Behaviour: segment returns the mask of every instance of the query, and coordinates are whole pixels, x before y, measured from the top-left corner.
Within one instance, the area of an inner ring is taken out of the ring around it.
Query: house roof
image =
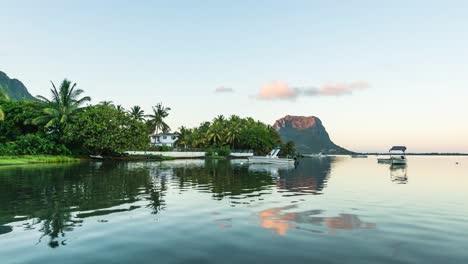
[[[181,134],[177,132],[173,132],[175,133],[165,133],[151,134],[151,136],[178,136]]]
[[[392,151],[401,151],[405,152],[407,148],[405,147],[407,146],[394,146],[389,150]]]

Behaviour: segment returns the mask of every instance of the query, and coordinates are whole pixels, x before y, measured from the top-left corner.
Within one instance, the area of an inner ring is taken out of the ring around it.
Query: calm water
[[[339,157],[323,159],[302,159],[297,168],[249,165],[241,161],[214,161],[188,160],[157,163],[91,163],[13,167],[0,167],[0,263],[288,263],[468,263],[468,157],[410,157],[407,168],[392,168],[388,165],[377,163],[375,157],[360,159]]]

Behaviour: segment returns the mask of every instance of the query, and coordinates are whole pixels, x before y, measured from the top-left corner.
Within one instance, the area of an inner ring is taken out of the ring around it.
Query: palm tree
[[[240,122],[237,122],[233,121],[235,122],[230,122],[230,124],[227,130],[226,135],[226,139],[227,143],[231,143],[232,145],[232,149],[236,148],[235,147],[235,143],[239,138],[240,135],[242,131],[242,126]]]
[[[125,112],[125,110],[123,106],[119,104],[120,105],[118,105],[115,107],[117,111],[118,110],[120,112]]]
[[[223,125],[222,126],[221,122],[216,122],[212,124],[208,130],[206,136],[207,136],[207,140],[216,146],[222,144],[224,140],[224,135],[225,133]]]
[[[186,149],[187,147],[192,145],[193,137],[193,130],[191,129],[189,129],[183,126],[182,125],[179,129],[179,135],[178,139],[176,143],[177,145],[181,146],[183,145]]]
[[[41,95],[37,96],[45,105],[43,109],[43,115],[32,120],[33,124],[45,124],[46,128],[56,127],[60,135],[61,134],[73,115],[85,102],[88,102],[92,99],[88,96],[80,98],[80,96],[84,91],[81,89],[76,89],[76,83],[73,83],[65,78],[58,89],[52,81],[51,83],[53,88],[51,89],[52,99],[50,100]]]
[[[7,94],[0,85],[0,102],[3,101],[7,101],[9,100],[9,96]],[[5,117],[5,115],[3,111],[1,105],[0,108],[0,121],[3,121]]]
[[[141,121],[145,120],[144,119],[144,110],[142,110],[140,106],[134,106],[130,109],[129,113],[133,119]]]
[[[162,106],[162,103],[158,103],[155,107],[152,107],[153,110],[153,114],[149,115],[146,116],[150,118],[149,123],[155,128],[154,133],[154,134],[158,134],[159,130],[164,131],[162,132],[170,131],[170,128],[168,124],[164,122],[164,118],[166,118],[169,114],[169,110],[170,112],[171,108]]]

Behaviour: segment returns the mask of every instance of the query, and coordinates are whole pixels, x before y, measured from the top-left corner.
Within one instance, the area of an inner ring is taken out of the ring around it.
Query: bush
[[[27,134],[29,135],[19,136],[16,141],[5,144],[0,145],[0,155],[70,155],[71,152],[64,145],[58,144],[51,140],[43,136],[32,134]]]
[[[229,156],[231,152],[229,148],[230,147],[221,147],[217,149],[216,148],[217,155],[222,156]]]

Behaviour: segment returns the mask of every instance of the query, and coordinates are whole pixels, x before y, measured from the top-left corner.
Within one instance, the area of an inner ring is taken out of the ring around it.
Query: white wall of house
[[[174,147],[174,145],[178,138],[178,134],[170,133],[162,133],[155,135],[151,135],[150,138],[151,145],[156,146],[165,146]]]

